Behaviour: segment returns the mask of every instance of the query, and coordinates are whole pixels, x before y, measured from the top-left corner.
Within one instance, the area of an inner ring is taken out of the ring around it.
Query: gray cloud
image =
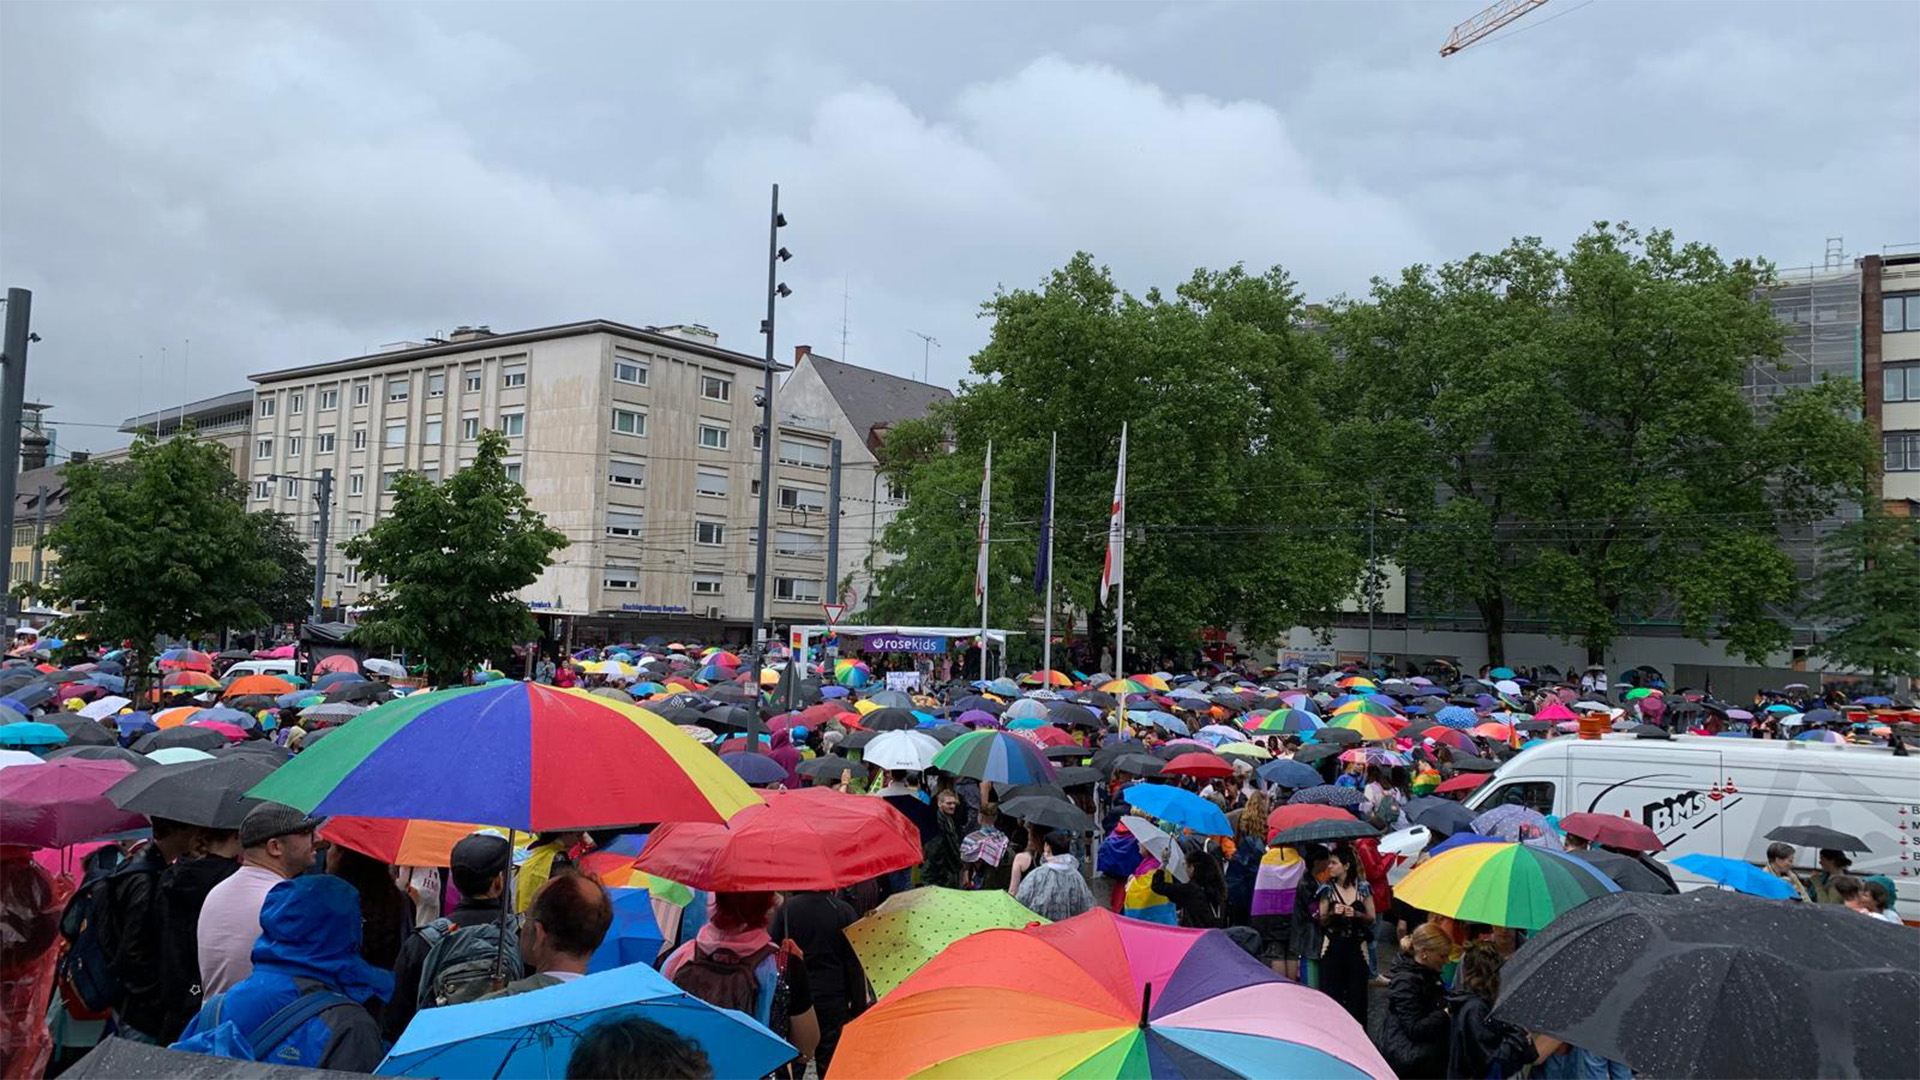
[[[987,332],[976,308],[997,286],[1029,284],[1079,247],[1095,251],[1134,289],[1176,281],[1198,265],[1284,263],[1315,298],[1353,291],[1409,262],[1453,258],[1527,232],[1563,243],[1595,217],[1657,224],[1790,266],[1816,260],[1828,234],[1862,251],[1920,239],[1920,94],[1870,73],[1899,70],[1920,30],[1920,7],[1888,4],[1609,4],[1552,4],[1500,40],[1443,62],[1434,54],[1447,26],[1474,5],[455,5],[0,6],[0,281],[34,288],[39,333],[29,393],[69,422],[112,422],[146,407],[238,387],[247,372],[324,359],[474,321],[512,328],[592,316],[713,325],[730,346],[757,352],[767,183],[778,179],[793,227],[780,341],[839,352],[844,291],[852,361],[917,374],[922,330],[942,338],[933,377],[951,383]],[[111,430],[69,427],[63,445],[114,446]]]

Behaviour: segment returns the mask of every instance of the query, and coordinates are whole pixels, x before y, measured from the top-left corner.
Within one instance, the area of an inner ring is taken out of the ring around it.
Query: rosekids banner
[[[948,650],[948,639],[942,636],[889,633],[866,634],[861,640],[862,651],[871,652],[944,653]]]

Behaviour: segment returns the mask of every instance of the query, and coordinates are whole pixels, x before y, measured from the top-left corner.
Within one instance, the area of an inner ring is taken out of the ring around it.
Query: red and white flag
[[[989,521],[991,489],[992,445],[989,441],[986,452],[977,528],[978,548],[974,590],[976,602],[983,602],[986,594],[989,569]]]
[[[1107,551],[1100,586],[1100,602],[1105,605],[1111,587],[1123,586],[1124,566],[1124,539],[1127,439],[1127,424],[1123,422],[1116,482],[1111,509]]]

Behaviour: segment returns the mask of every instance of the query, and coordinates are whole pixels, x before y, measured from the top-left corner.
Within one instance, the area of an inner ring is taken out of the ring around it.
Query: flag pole
[[[1115,679],[1126,679],[1126,667],[1124,659],[1125,609],[1125,559],[1124,555],[1126,510],[1125,487],[1127,439],[1127,423],[1123,421],[1115,499],[1112,546],[1112,568],[1113,583],[1118,589],[1115,625]],[[1126,697],[1124,690],[1120,695],[1119,724],[1120,732],[1123,737],[1127,736]]]
[[[980,657],[980,678],[983,683],[988,680],[988,664],[989,642],[988,638],[990,577],[990,554],[989,556],[992,444],[989,440],[986,452],[980,510],[977,585],[981,610]]]
[[[1053,545],[1052,541],[1055,489],[1055,473],[1057,466],[1057,431],[1052,436],[1047,484],[1046,509],[1046,520],[1043,525],[1046,548],[1043,572],[1045,576],[1045,611],[1043,637],[1042,681],[1050,688],[1051,656],[1051,640],[1053,625]]]

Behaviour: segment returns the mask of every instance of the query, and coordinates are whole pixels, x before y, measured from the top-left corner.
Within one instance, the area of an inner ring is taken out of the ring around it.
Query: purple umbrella
[[[38,767],[0,769],[0,843],[43,848],[62,847],[84,840],[148,825],[144,816],[119,809],[104,796],[107,789],[136,770],[125,762],[67,758],[48,761]]]

